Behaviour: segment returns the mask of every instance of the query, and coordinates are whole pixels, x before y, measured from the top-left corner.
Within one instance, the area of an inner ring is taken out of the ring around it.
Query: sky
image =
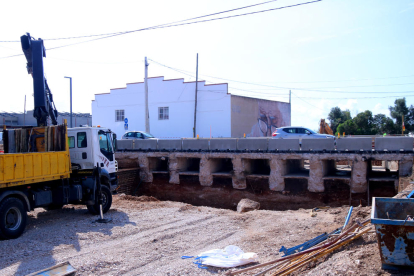
[[[313,0],[280,0],[276,1],[256,0],[211,0],[93,1],[72,1],[64,3],[60,1],[8,1],[1,4],[0,17],[0,111],[13,112],[23,112],[25,95],[27,99],[27,110],[33,109],[33,85],[31,76],[27,74],[26,61],[21,49],[20,36],[28,32],[36,39],[42,38],[46,47],[45,72],[58,112],[69,112],[69,81],[65,76],[73,78],[73,112],[91,112],[91,102],[97,93],[109,93],[110,89],[124,87],[128,83],[141,82],[144,78],[144,58],[149,58],[149,77],[163,76],[167,79],[185,78],[185,81],[195,81],[196,55],[199,54],[199,79],[211,83],[229,83],[229,93],[287,102],[292,91],[292,124],[317,129],[320,118],[326,118],[331,108],[337,106],[344,110],[348,108],[353,116],[366,110],[389,115],[388,107],[398,98],[406,97],[408,105],[414,104],[414,0],[325,0],[299,5]],[[233,16],[229,18],[163,28],[149,28],[157,26],[261,3],[265,4],[183,22],[176,24]],[[149,29],[109,37],[96,35],[145,29]],[[253,12],[258,12],[250,15],[234,16]]]

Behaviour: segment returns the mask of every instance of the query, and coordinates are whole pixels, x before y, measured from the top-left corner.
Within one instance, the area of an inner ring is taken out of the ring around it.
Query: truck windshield
[[[114,154],[111,136],[111,133],[109,132],[99,131],[98,136],[99,136],[99,140],[100,150],[103,155],[108,158],[109,161],[113,161],[113,152]]]

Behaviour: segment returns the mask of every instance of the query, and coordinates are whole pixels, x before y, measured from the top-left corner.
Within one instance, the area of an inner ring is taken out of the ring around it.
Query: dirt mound
[[[181,212],[185,211],[198,209],[200,212],[200,208],[194,206],[189,204],[187,204],[183,206],[178,209],[179,212]]]
[[[137,197],[137,196],[126,195],[121,198],[124,200],[136,201],[141,202],[158,202],[160,201],[156,198],[151,196],[141,196]]]

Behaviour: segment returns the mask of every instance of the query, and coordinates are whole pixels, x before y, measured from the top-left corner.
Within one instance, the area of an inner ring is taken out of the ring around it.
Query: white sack
[[[245,253],[238,247],[233,245],[229,245],[223,249],[217,249],[211,250],[201,253],[197,256],[203,265],[207,265],[217,267],[226,268],[235,267],[247,264],[247,263],[256,262],[258,258],[257,254],[253,252]]]

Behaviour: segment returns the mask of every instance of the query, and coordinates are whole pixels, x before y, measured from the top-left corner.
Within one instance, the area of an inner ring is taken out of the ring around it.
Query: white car
[[[286,126],[286,127],[277,128],[272,134],[272,138],[277,139],[289,139],[296,138],[301,139],[312,138],[316,139],[321,138],[335,138],[335,136],[327,134],[319,134],[307,128],[303,127],[290,126]]]
[[[156,138],[153,135],[142,131],[127,131],[122,137],[122,139],[151,139]]]

